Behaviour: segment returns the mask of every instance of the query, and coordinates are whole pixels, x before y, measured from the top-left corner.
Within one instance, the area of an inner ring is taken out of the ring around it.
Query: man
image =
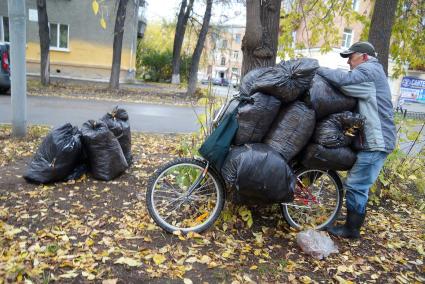
[[[369,189],[376,180],[388,154],[392,152],[395,146],[396,134],[393,118],[393,108],[391,100],[391,94],[388,82],[382,66],[375,57],[376,55],[373,45],[368,42],[356,42],[349,49],[339,54],[344,58],[348,58],[347,62],[350,66],[350,71],[335,70],[327,68],[319,68],[317,73],[325,78],[333,85],[339,88],[344,94],[358,99],[358,112],[366,117],[362,138],[361,149],[357,155],[357,159],[353,167],[348,173],[344,186],[346,190],[346,204],[347,210],[346,223],[342,226],[331,226],[326,229],[333,235],[348,238],[359,238],[360,230],[365,218]]]

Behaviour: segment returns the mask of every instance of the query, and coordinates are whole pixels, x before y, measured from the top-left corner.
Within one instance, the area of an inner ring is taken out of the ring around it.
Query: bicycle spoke
[[[325,224],[335,216],[335,211],[338,207],[338,197],[334,194],[338,195],[339,189],[332,176],[327,172],[319,170],[307,170],[297,176],[298,184],[296,188],[295,197],[294,201],[291,203],[283,203],[284,207],[287,213],[287,217],[291,219],[297,226],[312,225],[315,227]]]

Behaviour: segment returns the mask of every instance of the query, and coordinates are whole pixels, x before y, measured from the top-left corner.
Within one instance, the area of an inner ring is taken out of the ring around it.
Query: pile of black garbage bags
[[[81,129],[68,123],[54,129],[45,137],[32,159],[23,177],[29,182],[40,183],[49,183],[77,179],[87,172],[89,172],[96,179],[107,181],[113,179],[121,174],[127,169],[130,164],[132,159],[131,150],[131,134],[128,114],[126,110],[116,107],[111,112],[106,114],[99,121],[91,120],[87,121],[82,125]]]
[[[231,149],[221,170],[224,179],[230,184],[236,187],[236,202],[251,204],[270,204],[292,201],[296,179],[291,165],[296,165],[316,169],[349,170],[356,160],[356,153],[351,146],[356,135],[362,130],[365,118],[353,112],[357,103],[356,99],[344,95],[315,72],[319,67],[317,59],[301,58],[282,62],[275,67],[259,68],[247,73],[242,81],[240,93],[251,97],[253,102],[239,106],[237,117],[239,128],[233,140]],[[231,111],[232,104],[227,111]]]

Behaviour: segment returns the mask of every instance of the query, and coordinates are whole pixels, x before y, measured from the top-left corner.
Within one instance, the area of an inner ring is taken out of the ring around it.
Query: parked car
[[[208,85],[210,83],[211,79],[206,78],[201,80],[201,84]]]
[[[213,79],[213,85],[225,86],[229,86],[229,80],[222,78],[215,78],[217,79]]]
[[[7,44],[0,43],[0,93],[6,93],[10,88],[10,74],[9,45]]]

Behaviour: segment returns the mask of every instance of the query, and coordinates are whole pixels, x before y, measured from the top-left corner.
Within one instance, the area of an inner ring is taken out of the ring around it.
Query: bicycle
[[[224,206],[226,191],[226,184],[218,171],[202,158],[179,158],[164,165],[157,170],[149,180],[146,198],[148,212],[158,226],[168,232],[180,231],[184,233],[205,231],[217,220]],[[333,223],[337,217],[342,205],[343,195],[342,183],[337,173],[331,170],[307,169],[293,165],[295,168],[294,173],[297,178],[293,203],[281,203],[281,212],[288,224],[296,229],[301,229],[307,226],[320,230]],[[213,122],[217,124],[232,101],[221,108]]]

